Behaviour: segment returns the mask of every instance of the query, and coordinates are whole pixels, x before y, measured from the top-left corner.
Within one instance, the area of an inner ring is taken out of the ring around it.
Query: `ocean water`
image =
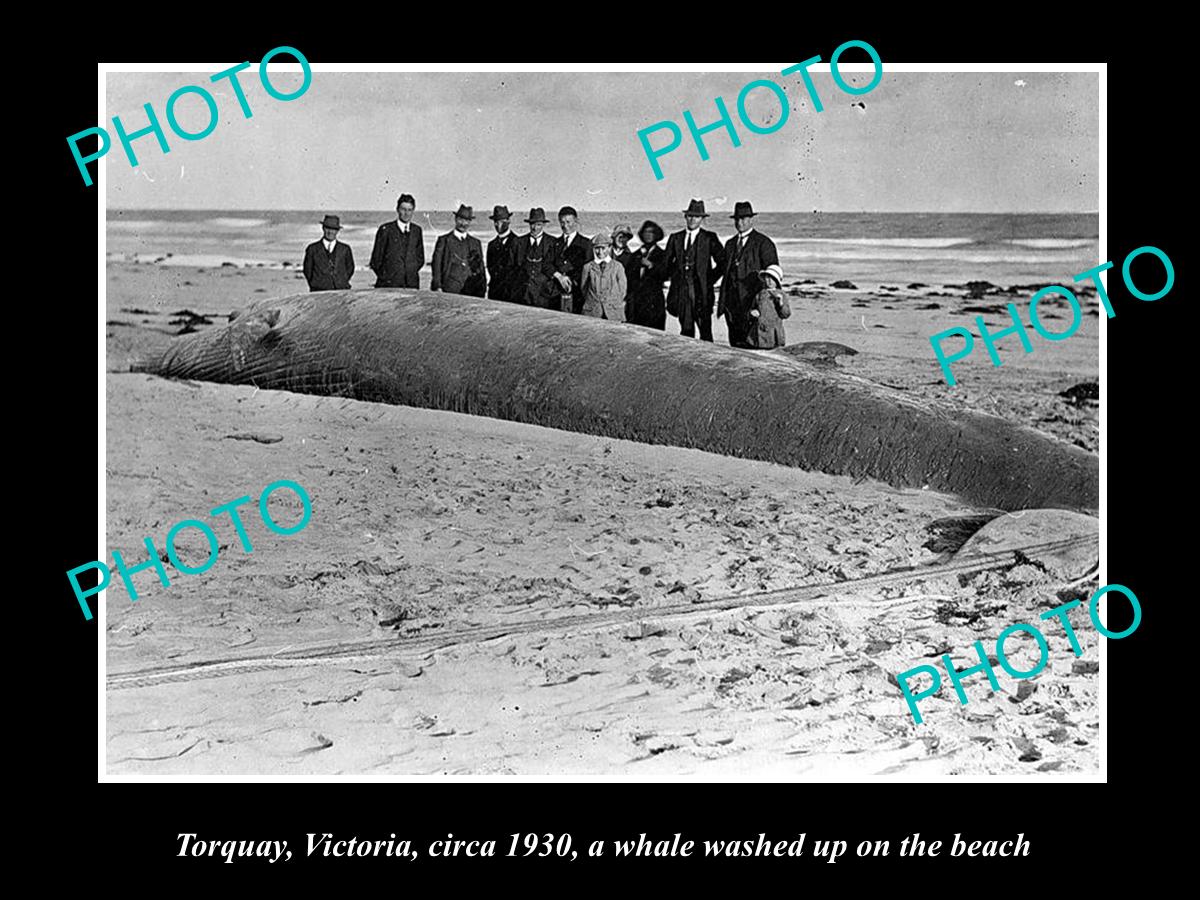
[[[978,280],[1005,286],[1061,282],[1099,263],[1098,218],[1096,213],[1058,214],[904,213],[759,213],[754,227],[775,240],[787,282],[809,279],[826,284],[845,279],[862,288],[919,283],[935,286]],[[319,211],[109,210],[107,216],[107,251],[112,258],[130,258],[162,264],[220,266],[224,261],[235,265],[300,266],[305,246],[321,236]],[[352,246],[359,269],[366,269],[376,228],[394,216],[386,210],[341,212],[341,239]],[[580,210],[580,231],[589,235],[597,228],[628,221],[636,231],[647,218],[656,221],[668,234],[684,226],[679,211],[596,213]],[[452,211],[418,211],[414,220],[424,228],[427,260],[437,236],[453,228]],[[735,233],[729,213],[716,213],[705,224],[724,240]],[[485,242],[494,235],[490,221],[480,213],[471,232]],[[523,212],[514,216],[515,232],[525,233]],[[547,231],[557,235],[556,222]]]

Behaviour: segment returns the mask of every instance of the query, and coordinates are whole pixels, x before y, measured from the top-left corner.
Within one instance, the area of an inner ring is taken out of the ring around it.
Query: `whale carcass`
[[[686,447],[835,474],[872,478],[900,487],[924,488],[956,494],[976,504],[1008,510],[1045,507],[1085,510],[1098,509],[1098,456],[1037,431],[942,402],[918,399],[833,368],[820,368],[782,355],[736,350],[625,324],[443,293],[383,289],[313,293],[254,303],[224,326],[177,338],[162,355],[134,368],[162,375],[455,411],[646,443]]]

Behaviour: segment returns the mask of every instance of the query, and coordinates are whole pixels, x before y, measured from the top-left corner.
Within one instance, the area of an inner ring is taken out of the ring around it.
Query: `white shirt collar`
[[[577,232],[575,232],[568,235],[564,235],[563,238],[564,246],[569,247]]]
[[[457,229],[451,232],[453,236],[454,236],[461,241],[466,239],[468,233],[460,233]]]
[[[690,235],[695,235],[699,231],[701,226],[697,225],[695,229],[690,229],[685,227],[685,232]]]
[[[738,233],[739,240],[744,241],[754,230],[753,226],[744,233]]]
[[[326,251],[332,253],[333,249],[337,242],[337,240],[330,241],[322,238],[322,242],[325,247]]]
[[[400,220],[398,215],[397,217],[397,223],[402,233],[407,233],[411,223],[405,223]]]

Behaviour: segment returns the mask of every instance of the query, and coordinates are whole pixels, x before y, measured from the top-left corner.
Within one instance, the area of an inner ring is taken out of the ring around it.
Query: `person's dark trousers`
[[[746,332],[749,317],[740,312],[727,309],[725,315],[730,345],[734,347],[746,347]]]
[[[711,312],[707,311],[698,315],[694,315],[691,305],[687,304],[681,312],[680,322],[681,324],[681,336],[691,337],[695,336],[696,325],[699,327],[700,339],[704,341],[713,342]]]

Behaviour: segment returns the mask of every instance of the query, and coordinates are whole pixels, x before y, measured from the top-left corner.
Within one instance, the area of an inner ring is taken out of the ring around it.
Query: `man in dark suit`
[[[513,249],[517,240],[510,228],[511,215],[506,206],[496,205],[491,217],[497,236],[487,244],[486,257],[486,264],[489,280],[487,295],[490,299],[506,301],[510,299],[512,275],[512,259]]]
[[[559,210],[559,221],[562,234],[557,242],[555,277],[563,291],[563,310],[577,313],[581,312],[582,306],[581,283],[583,267],[594,258],[591,240],[577,232],[578,215],[574,207],[564,206]],[[567,300],[567,294],[571,295],[569,306]]]
[[[533,208],[525,221],[529,226],[529,233],[516,238],[512,252],[512,287],[509,297],[514,302],[535,307],[560,309],[559,300],[560,286],[554,281],[557,243],[554,238],[543,232],[548,220],[543,208]]]
[[[307,246],[303,263],[303,273],[308,283],[309,291],[348,290],[354,271],[353,254],[349,246],[336,240],[341,227],[339,216],[326,214],[322,223],[324,238]]]
[[[714,286],[725,270],[725,253],[716,234],[701,227],[704,218],[708,217],[703,200],[693,199],[684,213],[686,229],[669,235],[666,249],[665,270],[670,281],[667,299],[667,311],[680,320],[682,336],[693,337],[698,324],[701,340],[712,342],[711,317],[714,299]]]
[[[481,241],[467,233],[474,216],[472,207],[461,205],[455,214],[455,227],[453,231],[438,237],[432,259],[432,290],[484,298],[486,290],[486,279]]]
[[[370,265],[377,277],[375,288],[389,287],[419,288],[419,271],[425,263],[422,228],[412,221],[416,201],[410,194],[402,194],[397,201],[397,219],[380,226],[376,235]]]
[[[750,312],[761,287],[759,273],[768,267],[779,263],[777,250],[773,241],[753,228],[754,214],[751,202],[736,202],[732,216],[737,232],[725,245],[726,262],[717,314],[724,313],[728,329],[730,346],[747,347],[746,336],[750,323]]]

